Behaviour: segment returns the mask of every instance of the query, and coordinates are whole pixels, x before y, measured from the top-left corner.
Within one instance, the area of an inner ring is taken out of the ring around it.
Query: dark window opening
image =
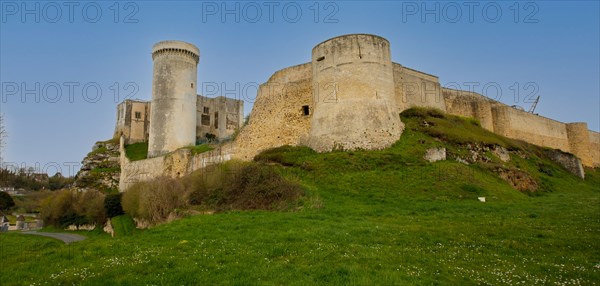
[[[209,107],[203,107],[203,113],[208,114],[209,112]]]
[[[315,60],[318,62],[323,61],[325,57],[323,56],[320,57]]]
[[[194,88],[194,83],[191,83],[191,88]]]
[[[308,105],[304,105],[302,108],[303,110],[303,114],[306,116],[310,114],[309,106]]]
[[[135,112],[135,118],[137,119],[141,119],[141,112]]]
[[[219,119],[218,112],[215,112],[214,119],[214,128],[217,129],[219,128],[219,123],[218,125]]]
[[[202,114],[201,117],[201,124],[205,126],[210,126],[210,116],[208,115]]]

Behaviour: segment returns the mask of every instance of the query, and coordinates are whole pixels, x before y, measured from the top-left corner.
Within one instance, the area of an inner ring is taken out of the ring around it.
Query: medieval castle
[[[600,133],[588,130],[586,123],[563,123],[517,109],[473,92],[445,88],[441,87],[438,77],[403,66],[391,60],[390,43],[382,37],[365,34],[353,34],[336,37],[325,41],[313,47],[311,61],[277,71],[260,87],[247,125],[243,126],[243,101],[221,97],[207,98],[197,94],[197,67],[200,55],[198,48],[191,44],[178,41],[158,42],[151,51],[154,63],[152,102],[126,101],[117,106],[117,124],[114,135],[121,137],[121,175],[119,188],[122,192],[133,183],[163,175],[177,177],[214,164],[232,159],[250,160],[262,150],[284,145],[306,145],[319,152],[335,150],[380,149],[388,147],[400,138],[404,128],[398,113],[412,107],[433,107],[451,114],[479,119],[483,128],[510,138],[520,139],[538,145],[557,149],[577,155],[584,166],[600,167]],[[228,139],[235,133],[236,137],[212,151],[194,155],[186,147],[209,138]],[[124,144],[148,141],[148,159],[132,162],[125,156]]]

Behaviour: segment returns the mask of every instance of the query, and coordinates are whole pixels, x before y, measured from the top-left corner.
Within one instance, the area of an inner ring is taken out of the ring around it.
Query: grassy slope
[[[50,239],[14,234],[0,234],[0,279],[11,277],[7,284],[50,283],[104,285],[108,280],[118,284],[296,284],[441,284],[445,285],[486,284],[500,285],[535,284],[592,285],[600,280],[600,196],[600,170],[587,170],[587,181],[581,181],[537,154],[539,149],[508,140],[507,147],[524,148],[530,159],[515,157],[504,166],[526,170],[543,184],[537,196],[517,192],[482,165],[462,165],[453,161],[425,163],[420,158],[428,147],[443,145],[457,153],[464,152],[461,147],[451,143],[467,134],[486,140],[506,140],[489,134],[466,121],[427,118],[430,122],[439,121],[433,132],[418,127],[422,118],[405,118],[407,129],[398,143],[386,150],[317,154],[306,148],[283,148],[263,154],[263,159],[279,162],[281,172],[304,185],[307,190],[306,208],[295,212],[235,212],[190,217],[125,237],[112,238],[94,232],[88,240],[65,246]],[[452,125],[451,134],[439,136],[444,124]],[[477,202],[478,195],[488,197],[488,203]],[[545,166],[546,174],[538,171],[541,163]],[[437,141],[431,134],[448,140]]]
[[[148,148],[148,143],[146,142],[142,142],[140,143],[136,143],[128,145],[125,146],[125,150],[127,158],[128,158],[132,161],[136,161],[145,159],[147,158]]]
[[[142,160],[147,158],[148,148],[148,142],[142,142],[140,143],[136,143],[125,146],[126,155],[131,161],[135,161]],[[202,144],[198,145],[189,147],[184,147],[191,150],[193,156],[194,155],[209,151],[213,149],[209,144]]]

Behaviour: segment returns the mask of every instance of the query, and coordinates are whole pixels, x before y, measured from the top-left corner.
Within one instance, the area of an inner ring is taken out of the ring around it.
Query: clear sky
[[[204,93],[202,86],[221,86],[219,94],[245,99],[245,114],[251,111],[257,85],[266,81],[272,73],[282,68],[310,61],[312,47],[331,37],[352,33],[368,33],[383,36],[391,42],[392,61],[438,76],[443,86],[468,88],[511,105],[517,104],[528,110],[532,97],[542,96],[535,112],[563,122],[587,122],[591,130],[600,130],[600,14],[599,1],[513,2],[436,2],[390,1],[302,2],[224,2],[199,1],[81,2],[1,1],[0,22],[0,76],[1,88],[0,113],[4,113],[9,134],[3,154],[6,162],[38,167],[52,174],[58,169],[65,175],[72,175],[95,142],[111,138],[114,130],[116,104],[126,98],[150,100],[152,76],[151,46],[161,40],[182,40],[195,44],[201,52],[198,74],[198,93]]]

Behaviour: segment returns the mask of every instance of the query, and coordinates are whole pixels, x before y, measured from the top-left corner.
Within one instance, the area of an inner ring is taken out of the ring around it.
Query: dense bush
[[[5,211],[3,210],[7,210],[15,206],[15,203],[11,196],[8,193],[4,192],[0,192],[0,210]]]
[[[72,190],[62,190],[55,193],[44,200],[41,205],[40,214],[43,220],[46,225],[51,225],[63,228],[73,224],[75,225],[90,224],[102,225],[106,219],[106,215],[104,209],[104,195],[100,192],[91,190],[84,192],[79,192]]]
[[[135,218],[145,220],[151,223],[156,223],[164,221],[178,208],[185,206],[185,188],[180,180],[163,177],[148,182],[135,184],[124,193],[122,201],[122,205],[125,212]]]
[[[125,212],[135,218],[144,220],[154,224],[165,221],[169,218],[177,214],[178,209],[194,206],[204,209],[220,211],[233,210],[252,210],[256,209],[273,210],[283,210],[289,208],[304,193],[299,184],[287,180],[278,173],[274,167],[259,163],[228,162],[224,164],[199,171],[181,179],[174,179],[163,177],[147,182],[135,184],[123,194],[122,205]]]
[[[299,184],[291,182],[280,175],[274,167],[261,163],[244,163],[234,162],[215,168],[209,172],[186,177],[185,183],[188,189],[188,202],[193,205],[199,205],[219,211],[232,210],[250,210],[254,209],[275,210],[282,210],[287,208],[302,195],[303,191]]]
[[[223,210],[236,210],[255,209],[278,210],[287,208],[291,203],[302,195],[303,191],[299,184],[292,183],[284,178],[276,171],[274,167],[263,164],[248,164],[235,171],[230,178],[226,180],[223,189],[223,195],[216,208]]]
[[[116,194],[110,194],[105,197],[104,202],[104,208],[106,212],[106,216],[109,218],[115,217],[121,215],[125,214],[124,213],[121,203],[122,196],[120,192]]]

